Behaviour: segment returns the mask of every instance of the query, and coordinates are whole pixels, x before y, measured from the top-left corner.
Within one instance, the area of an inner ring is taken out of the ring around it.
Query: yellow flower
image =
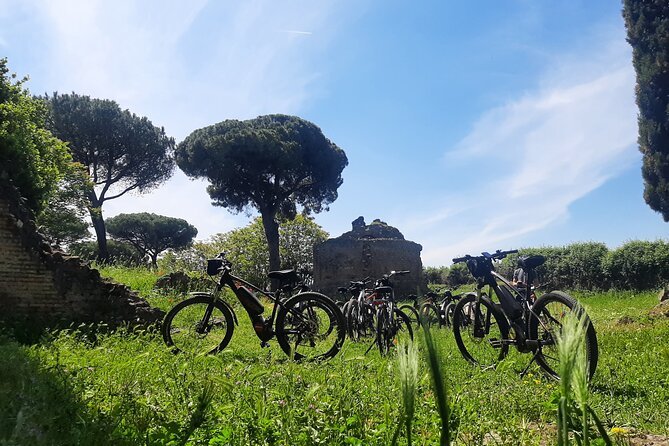
[[[541,380],[537,379],[534,380],[535,384],[541,384]]]
[[[613,427],[610,432],[611,434],[616,435],[623,435],[627,433],[627,429],[620,427]]]

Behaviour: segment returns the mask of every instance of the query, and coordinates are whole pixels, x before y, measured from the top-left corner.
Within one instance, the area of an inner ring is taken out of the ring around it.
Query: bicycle
[[[356,341],[360,338],[371,335],[374,331],[374,310],[368,301],[369,290],[366,289],[366,285],[369,281],[369,277],[359,281],[351,281],[349,287],[339,287],[339,293],[350,293],[351,297],[343,306],[343,312],[346,323],[347,331],[350,339]]]
[[[562,326],[565,315],[572,313],[581,318],[586,327],[584,339],[590,379],[594,375],[598,360],[598,347],[595,329],[587,314],[574,298],[561,291],[553,291],[542,295],[532,303],[532,286],[526,286],[522,291],[494,271],[493,262],[518,252],[517,250],[503,251],[499,250],[492,254],[485,252],[480,256],[467,256],[453,259],[454,263],[466,262],[468,269],[477,280],[476,292],[463,295],[454,308],[453,321],[454,335],[458,348],[466,360],[483,368],[492,368],[507,355],[510,346],[515,346],[520,353],[533,353],[531,361],[520,375],[525,375],[535,360],[549,377],[558,378],[559,362],[557,351],[557,336]],[[533,255],[518,259],[518,264],[528,275],[545,262],[544,256]],[[499,304],[481,290],[486,286],[499,299]]]
[[[409,271],[391,271],[390,274],[386,274],[380,279],[376,281],[374,290],[368,297],[371,304],[376,307],[376,331],[374,340],[365,353],[368,353],[375,344],[378,347],[381,355],[386,356],[390,351],[391,347],[404,341],[413,341],[413,332],[410,319],[404,312],[397,307],[394,296],[393,286],[390,279],[395,276],[404,275],[409,273]]]
[[[263,347],[269,346],[268,341],[275,337],[283,351],[293,360],[324,360],[334,357],[340,350],[345,339],[344,320],[340,309],[331,299],[322,294],[310,291],[304,284],[299,283],[295,270],[272,271],[267,276],[279,284],[277,291],[268,292],[232,274],[232,265],[222,252],[216,258],[208,260],[206,272],[211,277],[221,274],[213,292],[200,292],[190,293],[191,297],[178,303],[166,315],[161,328],[164,341],[175,353],[182,352],[193,354],[214,354],[224,349],[231,340],[235,325],[240,325],[232,305],[221,297],[221,292],[226,286],[230,288],[248,314],[255,332]],[[269,318],[262,317],[265,307],[255,293],[259,293],[274,303]]]

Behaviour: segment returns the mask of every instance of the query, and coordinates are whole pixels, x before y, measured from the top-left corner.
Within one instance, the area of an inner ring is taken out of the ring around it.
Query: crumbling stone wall
[[[105,322],[114,326],[122,322],[139,323],[149,323],[162,319],[164,312],[151,307],[127,287],[101,278],[98,271],[90,268],[75,257],[52,249],[47,240],[38,232],[29,210],[25,208],[16,189],[0,178],[0,319],[7,321],[25,321],[38,325],[49,325],[62,322]]]
[[[393,270],[410,270],[408,275],[393,278],[395,294],[398,298],[412,294],[422,293],[426,291],[426,286],[422,276],[421,245],[404,239],[399,230],[376,219],[371,225],[365,225],[363,217],[359,217],[352,224],[352,230],[337,238],[330,239],[314,247],[314,288],[334,298],[338,287],[345,286],[351,281],[358,280],[368,277],[374,280]]]

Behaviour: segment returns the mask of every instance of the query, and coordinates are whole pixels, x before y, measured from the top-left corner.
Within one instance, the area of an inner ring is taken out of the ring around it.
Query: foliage
[[[669,243],[662,241],[631,241],[608,254],[604,263],[604,267],[611,282],[612,287],[620,289],[631,289],[638,290],[655,289],[660,287],[669,281]]]
[[[71,162],[71,157],[65,144],[50,133],[45,127],[48,111],[42,102],[31,97],[23,85],[27,79],[17,80],[15,75],[10,75],[6,59],[2,58],[0,62],[0,157],[1,175],[11,180],[26,200],[28,207],[37,212],[42,210]]]
[[[474,277],[473,277],[464,263],[456,263],[451,266],[448,271],[447,277],[447,281],[448,285],[452,288],[456,288],[463,285],[475,282]]]
[[[282,221],[279,227],[279,241],[281,264],[281,268],[292,268],[306,276],[313,276],[314,265],[313,264],[313,250],[314,246],[327,240],[329,235],[325,230],[312,219],[299,213],[294,219]],[[255,224],[260,223],[257,219]]]
[[[55,245],[70,244],[89,237],[89,225],[85,220],[87,209],[86,193],[91,187],[87,174],[78,163],[73,163],[72,168],[66,171],[64,177],[59,183],[55,192],[42,212],[37,216],[37,223],[41,232],[50,237]]]
[[[267,244],[261,218],[256,218],[248,226],[213,236],[207,243],[195,243],[192,248],[176,253],[169,253],[158,263],[167,270],[177,270],[198,271],[202,270],[205,260],[213,257],[221,252],[225,252],[228,259],[232,262],[235,274],[265,288],[269,283],[266,275],[270,270]],[[281,222],[279,229],[279,240],[282,263],[280,268],[293,268],[307,276],[313,274],[313,246],[328,239],[328,235],[313,219],[298,214],[294,219]]]
[[[428,267],[424,268],[424,275],[426,279],[428,284],[444,284],[448,283],[449,268],[445,266],[438,267]]]
[[[126,242],[135,247],[141,257],[149,257],[153,266],[157,266],[157,258],[159,254],[168,249],[178,250],[189,246],[197,234],[197,229],[185,220],[150,213],[123,214],[107,219],[107,228],[110,234],[114,239]]]
[[[633,64],[637,75],[636,99],[639,110],[638,122],[639,132],[638,143],[643,156],[642,172],[645,185],[644,199],[652,209],[661,213],[665,221],[669,221],[669,3],[665,0],[624,0],[623,14],[627,31],[627,39],[633,49]]]
[[[107,244],[108,250],[108,255],[107,260],[103,263],[131,266],[144,265],[144,260],[133,246],[127,243],[111,240]],[[68,248],[71,254],[78,256],[85,261],[95,261],[99,259],[98,244],[94,241],[84,241],[70,244]]]
[[[268,115],[245,121],[228,120],[195,131],[178,145],[176,153],[177,164],[190,177],[209,179],[210,184],[207,189],[214,205],[222,206],[237,212],[250,208],[256,208],[261,214],[265,235],[268,242],[270,269],[280,268],[279,239],[277,217],[294,218],[300,205],[306,213],[322,211],[337,198],[337,189],[342,183],[341,172],[348,163],[345,152],[327,139],[316,125],[297,117],[282,115]]]
[[[68,142],[74,159],[85,167],[94,187],[89,190],[87,196],[91,219],[96,235],[102,261],[107,258],[106,231],[102,214],[102,207],[105,201],[120,197],[132,190],[140,193],[148,191],[165,181],[172,175],[174,164],[173,154],[174,140],[166,135],[164,129],[156,127],[145,117],[140,117],[120,108],[116,102],[109,100],[93,99],[87,96],[81,96],[74,93],[61,95],[56,93],[51,97],[47,98],[51,113],[51,128],[55,135]]]
[[[605,244],[593,242],[586,242],[582,243],[576,243],[560,247],[547,247],[524,249],[520,249],[518,255],[513,255],[504,260],[498,270],[503,276],[510,277],[517,266],[517,259],[522,256],[538,254],[546,257],[546,263],[536,269],[540,282],[548,284],[552,289],[586,289],[593,290],[610,288],[609,279],[603,263],[609,251]]]

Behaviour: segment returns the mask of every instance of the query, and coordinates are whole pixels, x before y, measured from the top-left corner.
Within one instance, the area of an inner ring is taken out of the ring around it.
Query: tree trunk
[[[101,203],[98,199],[94,191],[88,192],[88,198],[90,202],[89,213],[90,213],[92,225],[95,231],[98,247],[98,261],[103,262],[107,262],[109,258],[105,224],[102,215]]]
[[[279,270],[281,265],[280,263],[279,248],[279,225],[275,220],[275,212],[267,211],[261,211],[262,222],[268,245],[269,253],[269,270],[272,271]],[[276,284],[272,283],[272,290],[276,289]]]

